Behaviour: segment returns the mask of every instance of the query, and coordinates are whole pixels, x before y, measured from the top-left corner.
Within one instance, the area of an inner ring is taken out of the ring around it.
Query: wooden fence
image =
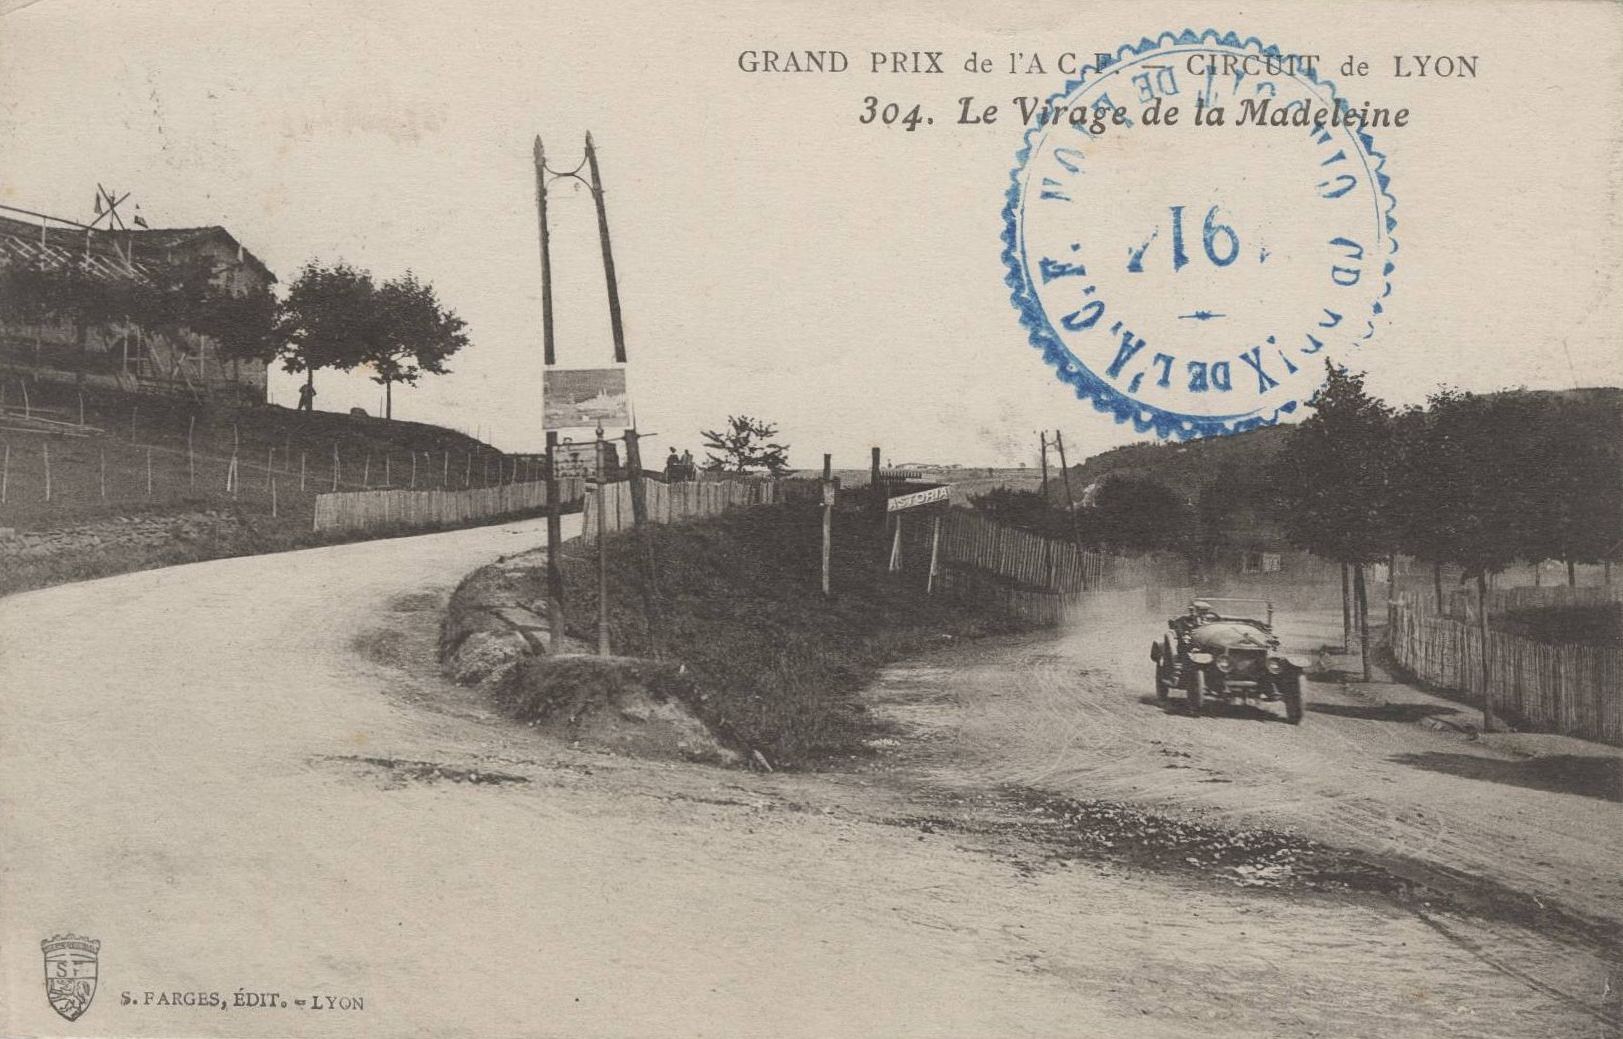
[[[1491,677],[1486,694],[1491,710],[1533,728],[1623,745],[1623,649],[1615,645],[1555,645],[1489,630],[1486,646]],[[1389,606],[1388,642],[1396,661],[1428,683],[1482,697],[1483,634],[1478,626],[1432,614],[1418,601],[1405,597]]]
[[[387,489],[317,494],[313,520],[315,530],[369,530],[442,526],[505,515],[542,510],[547,504],[545,481],[534,481],[455,491]],[[583,482],[578,479],[559,479],[560,501],[567,503],[582,498]]]
[[[1134,556],[1118,556],[1080,550],[1074,545],[1003,525],[968,510],[953,509],[943,517],[940,552],[944,564],[973,567],[1031,588],[1064,593],[1113,588],[1142,587],[1155,582],[1158,568],[1153,558]]]
[[[776,503],[779,499],[776,485],[772,480],[751,480],[683,482],[668,484],[653,480],[644,480],[649,521],[655,523],[672,523],[687,519],[717,515],[729,508]],[[596,538],[599,508],[603,511],[605,530],[611,534],[632,527],[634,523],[630,482],[606,483],[584,497],[583,538],[589,540]]]

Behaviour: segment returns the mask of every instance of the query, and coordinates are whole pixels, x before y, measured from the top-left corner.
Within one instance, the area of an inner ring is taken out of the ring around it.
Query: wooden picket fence
[[[548,505],[544,480],[454,491],[390,489],[318,494],[315,499],[314,530],[368,530],[429,527],[459,524],[479,519],[542,510]],[[581,499],[583,491],[583,480],[559,479],[559,499],[565,503]]]
[[[1623,649],[1616,645],[1550,644],[1490,630],[1486,646],[1491,677],[1486,699],[1494,712],[1532,728],[1615,744],[1623,744]],[[1424,607],[1425,600],[1403,596],[1389,606],[1388,642],[1396,661],[1428,683],[1480,697],[1484,695],[1482,672],[1484,641],[1480,626],[1433,614]]]
[[[653,480],[644,480],[649,522],[664,524],[717,515],[731,508],[776,503],[779,499],[775,481],[760,479],[684,482],[668,484]],[[602,510],[606,532],[611,534],[633,527],[634,521],[630,481],[604,484],[584,496],[583,539],[595,539],[598,527],[598,511]]]
[[[1116,588],[1141,587],[1154,583],[1157,575],[1154,561],[1144,557],[1111,555],[1080,550],[1075,545],[999,524],[970,510],[954,509],[945,515],[942,526],[941,559],[948,566],[972,567],[1030,588],[1063,593]]]

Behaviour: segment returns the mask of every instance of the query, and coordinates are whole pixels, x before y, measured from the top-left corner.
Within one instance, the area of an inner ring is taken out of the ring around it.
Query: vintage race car
[[[1205,700],[1283,702],[1288,722],[1298,724],[1303,716],[1302,664],[1279,652],[1280,640],[1272,633],[1273,607],[1269,600],[1204,598],[1193,601],[1185,613],[1168,621],[1169,632],[1151,646],[1150,656],[1155,665],[1156,696],[1165,701],[1173,688],[1183,690],[1190,715],[1200,715]]]

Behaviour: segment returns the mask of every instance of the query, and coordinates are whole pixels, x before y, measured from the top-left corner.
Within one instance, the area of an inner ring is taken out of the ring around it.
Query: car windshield
[[[1271,605],[1265,600],[1203,600],[1192,603],[1189,612],[1203,622],[1222,621],[1234,621],[1267,627],[1269,623],[1265,618],[1271,614]]]

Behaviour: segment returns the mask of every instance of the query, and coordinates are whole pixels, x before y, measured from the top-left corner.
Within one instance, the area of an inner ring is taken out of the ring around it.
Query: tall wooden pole
[[[564,626],[563,584],[560,563],[561,545],[561,518],[556,461],[558,434],[554,429],[545,432],[546,459],[547,543],[547,603],[551,653],[562,653]],[[546,176],[543,145],[538,134],[534,141],[533,153],[536,179],[541,277],[544,366],[556,365],[549,235],[546,199]]]
[[[596,208],[607,290],[614,350],[614,360],[619,364],[627,361],[616,274],[611,249],[604,195],[599,168],[591,136],[588,132],[585,137],[585,154],[591,178],[591,188]]]
[[[596,446],[596,474],[598,505],[596,512],[598,568],[598,656],[610,656],[607,596],[608,592],[608,574],[606,540],[606,503],[605,444],[602,427],[598,427]]]
[[[880,468],[881,448],[876,446],[871,449],[871,487],[872,507],[881,524],[888,518],[886,514],[885,493],[880,477]]]
[[[823,457],[822,483],[821,487],[823,504],[821,551],[821,593],[826,597],[831,594],[830,574],[831,568],[831,544],[833,501],[833,488],[831,462],[831,454],[825,453]]]
[[[932,595],[938,572],[939,546],[941,522],[941,515],[938,510],[933,517],[930,560],[927,581],[926,593]]]
[[[1079,527],[1075,501],[1072,491],[1062,433],[1056,429],[1055,445],[1058,452],[1073,535],[1073,540],[1080,555],[1084,551]],[[1083,590],[1087,589],[1086,567],[1084,559],[1081,569]]]
[[[1040,439],[1041,494],[1046,500],[1046,495],[1048,480],[1048,473],[1047,456],[1048,444],[1045,430],[1039,433]]]

